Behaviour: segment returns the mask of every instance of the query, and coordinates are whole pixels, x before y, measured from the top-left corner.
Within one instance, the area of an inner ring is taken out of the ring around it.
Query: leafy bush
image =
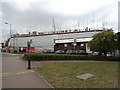
[[[30,58],[27,56],[30,55],[31,56],[31,60],[35,61],[48,60],[92,60],[107,61],[119,61],[120,59],[120,57],[110,56],[111,57],[103,56],[99,56],[85,55],[78,55],[64,54],[50,54],[36,53],[26,53],[25,55],[24,53],[24,58],[26,59]]]

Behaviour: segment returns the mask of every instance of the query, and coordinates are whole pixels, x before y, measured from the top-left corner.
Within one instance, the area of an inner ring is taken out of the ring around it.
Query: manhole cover
[[[78,76],[75,76],[80,79],[86,80],[92,77],[94,77],[94,75],[93,74],[85,73],[87,74],[83,74]]]

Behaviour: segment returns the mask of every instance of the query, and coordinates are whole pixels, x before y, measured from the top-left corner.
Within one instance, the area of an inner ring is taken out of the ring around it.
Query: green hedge
[[[31,57],[31,60],[35,61],[48,60],[92,60],[107,61],[119,61],[120,59],[120,57],[110,56],[111,57],[103,56],[99,56],[85,55],[78,55],[64,54],[51,54],[37,53],[26,53],[25,55],[24,53],[24,58],[27,59],[28,59],[28,55],[32,56]]]

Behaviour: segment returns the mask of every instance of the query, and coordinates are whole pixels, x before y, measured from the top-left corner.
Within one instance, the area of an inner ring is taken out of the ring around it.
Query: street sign
[[[31,55],[29,53],[28,58],[31,58]]]
[[[30,42],[27,42],[28,51],[29,49],[30,51],[31,44],[30,46]]]

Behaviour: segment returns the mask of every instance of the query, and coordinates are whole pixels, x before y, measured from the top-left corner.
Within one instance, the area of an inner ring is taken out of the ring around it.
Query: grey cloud
[[[55,18],[56,22],[63,22],[69,20],[77,20],[77,19],[82,21],[84,18],[82,17],[88,18],[89,18],[89,19],[93,17],[93,14],[95,14],[95,17],[98,18],[98,17],[100,18],[107,17],[111,11],[112,7],[110,6],[113,4],[106,6],[108,5],[100,7],[94,10],[89,12],[82,15],[78,15],[76,16],[72,15],[64,16],[64,14],[58,13],[59,14],[51,12],[50,13],[49,7],[48,5],[48,10],[43,8],[44,4],[42,3],[32,3],[31,6],[33,7],[26,9],[28,10],[22,11],[16,10],[18,9],[14,7],[14,3],[13,5],[8,3],[6,4],[7,3],[3,4],[3,10],[4,18],[8,20],[10,19],[12,21],[16,21],[17,23],[21,23],[21,22],[25,24],[25,23],[29,23],[32,24],[32,23],[44,25],[46,23],[51,23],[52,17],[53,16]],[[41,5],[41,9],[40,7]]]
[[[94,9],[86,13],[81,14],[77,15],[65,15],[61,13],[57,13],[52,11],[51,6],[49,3],[50,2],[34,3],[30,3],[30,7],[24,10],[21,10],[17,7],[15,2],[3,2],[2,5],[2,11],[3,17],[3,21],[8,21],[6,22],[12,23],[13,27],[13,32],[24,32],[34,29],[38,30],[37,29],[37,27],[40,31],[40,28],[45,28],[48,26],[48,30],[49,28],[51,31],[52,25],[52,17],[54,17],[55,21],[57,26],[60,27],[60,25],[64,24],[64,23],[68,24],[72,22],[73,25],[74,23],[74,21],[80,21],[82,23],[84,21],[89,20],[89,23],[91,23],[93,19],[93,15],[96,21],[97,21],[105,19],[113,12],[116,6],[116,3],[109,3],[99,7],[97,7]],[[111,24],[111,28],[112,26],[114,24]],[[6,36],[8,35],[6,32]],[[41,29],[43,30],[45,29]],[[27,31],[24,31],[25,30]],[[5,36],[5,33],[4,34]]]

